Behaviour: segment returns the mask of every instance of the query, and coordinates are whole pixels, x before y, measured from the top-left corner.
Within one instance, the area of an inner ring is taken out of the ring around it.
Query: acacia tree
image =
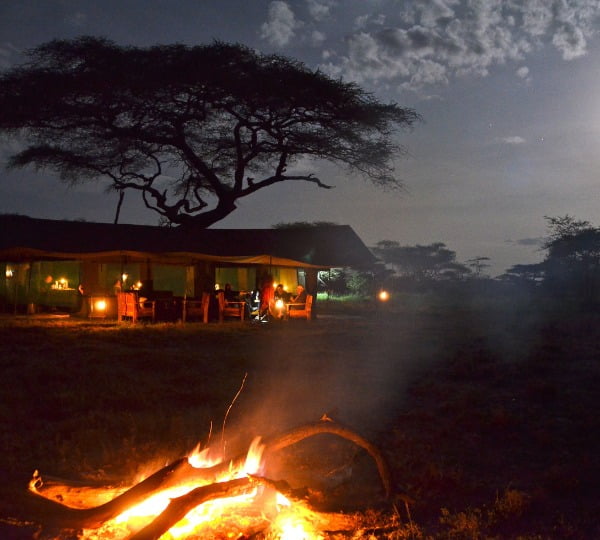
[[[384,240],[379,242],[372,249],[375,255],[379,257],[387,264],[391,265],[396,273],[411,277],[416,280],[421,281],[429,279],[459,279],[470,272],[464,265],[456,262],[456,253],[446,247],[444,243],[438,242],[427,245],[403,246],[394,241]]]
[[[577,220],[567,215],[562,217],[547,217],[549,234],[544,246],[547,250],[547,255],[543,263],[545,272],[544,286],[555,293],[571,294],[590,302],[597,302],[600,288],[600,229],[593,226],[589,221]]]
[[[382,103],[356,85],[331,78],[287,57],[260,54],[242,45],[218,42],[192,47],[176,44],[141,48],[120,46],[101,38],[83,37],[72,40],[54,40],[29,51],[27,62],[0,75],[0,133],[23,140],[26,147],[10,157],[9,167],[33,166],[52,170],[69,183],[108,179],[110,187],[120,193],[139,191],[146,205],[171,223],[208,227],[234,211],[237,200],[284,180],[311,182],[322,188],[332,187],[316,175],[293,167],[301,157],[328,160],[360,173],[380,187],[398,187],[392,161],[404,152],[393,136],[398,129],[410,127],[419,117],[413,110]]]

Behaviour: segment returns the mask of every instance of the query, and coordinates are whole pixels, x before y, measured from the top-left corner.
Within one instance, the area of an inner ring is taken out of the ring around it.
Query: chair
[[[242,301],[227,301],[225,298],[224,292],[219,292],[217,295],[219,307],[219,322],[223,322],[224,318],[239,318],[242,322],[245,318],[246,303]]]
[[[287,304],[287,318],[294,319],[302,319],[304,318],[308,320],[312,319],[312,313],[313,295],[306,295],[306,301],[304,304],[300,303],[293,303]]]
[[[133,292],[117,292],[117,317],[119,322],[123,321],[126,318],[130,318],[132,323],[136,323],[138,319],[149,319],[154,323],[156,316],[156,302],[145,299],[140,299],[137,293]]]
[[[183,305],[182,319],[184,323],[190,318],[194,318],[202,320],[204,323],[208,323],[210,294],[207,292],[203,292],[200,299],[188,298],[184,298]]]

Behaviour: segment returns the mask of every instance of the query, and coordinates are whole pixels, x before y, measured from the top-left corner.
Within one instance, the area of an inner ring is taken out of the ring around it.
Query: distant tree
[[[534,264],[517,264],[507,269],[505,273],[499,277],[501,280],[519,284],[524,284],[532,286],[536,286],[542,283],[545,275],[545,269],[546,267],[544,263],[536,263]]]
[[[347,283],[348,279],[348,272],[346,269],[338,268],[333,268],[328,271],[319,271],[319,288],[324,291],[329,295],[340,296],[347,294],[350,291]]]
[[[334,226],[339,224],[333,222],[321,221],[308,222],[304,221],[298,221],[294,222],[282,222],[272,225],[272,228],[277,229],[292,229],[296,228],[319,227]]]
[[[83,37],[72,40],[54,40],[29,51],[29,61],[0,75],[0,132],[26,142],[26,147],[9,158],[11,167],[33,166],[53,170],[70,184],[105,179],[120,196],[119,207],[125,192],[139,192],[145,204],[169,223],[208,227],[236,210],[236,201],[271,185],[288,181],[310,182],[323,189],[332,187],[313,174],[293,167],[304,157],[341,164],[369,179],[374,185],[393,188],[400,185],[391,163],[404,152],[395,139],[395,130],[412,126],[419,119],[414,110],[380,102],[355,84],[333,79],[292,59],[276,55],[264,55],[242,45],[222,43],[189,47],[179,44],[141,48],[120,46],[101,38]]]
[[[402,246],[396,241],[383,240],[379,242],[372,249],[373,253],[384,262],[392,267],[397,274],[407,276],[419,281],[427,279],[436,279],[449,278],[450,276],[461,277],[470,272],[468,268],[456,261],[456,253],[446,247],[444,243],[439,242],[426,245]]]
[[[565,230],[561,235],[557,235],[546,243],[547,254],[544,262],[545,270],[544,286],[554,293],[574,296],[586,302],[597,302],[600,289],[600,229],[593,227],[586,222],[582,222],[583,226],[574,229],[570,228]]]
[[[549,216],[543,216],[547,223],[547,227],[548,233],[543,245],[546,248],[550,248],[555,241],[562,241],[572,237],[582,232],[595,229],[588,220],[578,220],[567,214],[568,215],[555,217]]]
[[[483,256],[479,256],[468,260],[466,262],[469,267],[472,268],[474,273],[477,278],[481,277],[484,269],[491,266],[487,263],[491,258]]]

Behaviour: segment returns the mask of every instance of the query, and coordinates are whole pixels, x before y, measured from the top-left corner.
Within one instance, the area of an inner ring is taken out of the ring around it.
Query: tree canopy
[[[5,71],[0,77],[0,133],[23,140],[25,147],[10,157],[9,167],[33,166],[54,171],[70,183],[107,179],[111,188],[122,194],[128,191],[140,192],[147,207],[159,213],[166,222],[207,227],[229,215],[236,207],[236,200],[283,181],[309,181],[324,189],[331,187],[324,180],[295,166],[301,157],[332,161],[362,175],[380,187],[398,187],[400,183],[394,172],[394,159],[404,153],[395,136],[398,129],[410,127],[419,119],[416,112],[393,103],[382,103],[357,85],[333,79],[294,60],[278,55],[264,55],[244,46],[219,42],[191,47],[178,44],[141,48],[118,45],[102,38],[82,37],[72,40],[54,40],[29,51],[28,62]]]
[[[469,269],[460,263],[456,262],[456,253],[446,247],[444,243],[438,242],[427,245],[402,246],[396,241],[382,240],[371,250],[387,264],[391,265],[396,273],[411,277],[417,280],[434,279],[455,279],[470,273]]]

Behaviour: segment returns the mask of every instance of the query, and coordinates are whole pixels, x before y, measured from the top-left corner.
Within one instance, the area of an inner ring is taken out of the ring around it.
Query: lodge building
[[[375,258],[351,227],[346,225],[326,225],[264,229],[197,229],[40,219],[19,215],[0,215],[0,271],[4,271],[4,279],[0,281],[0,309],[9,312],[33,312],[41,310],[60,310],[86,313],[90,316],[116,316],[116,290],[144,289],[151,293],[193,298],[229,282],[235,290],[254,291],[264,276],[270,276],[274,283],[282,283],[291,290],[299,283],[316,297],[318,271],[339,267],[367,268],[375,262]],[[107,298],[107,312],[94,314],[93,298]]]

